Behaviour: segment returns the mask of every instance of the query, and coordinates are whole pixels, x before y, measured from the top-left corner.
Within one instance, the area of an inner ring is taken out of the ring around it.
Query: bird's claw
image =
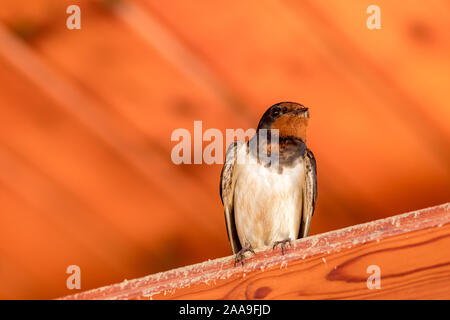
[[[240,260],[241,263],[243,267],[245,263],[245,254],[246,252],[250,252],[255,255],[255,251],[253,250],[249,244],[246,245],[246,246],[242,248],[239,252],[236,253],[234,263],[234,265],[235,267]]]
[[[284,255],[285,254],[286,246],[290,246],[291,244],[291,239],[290,238],[283,240],[279,241],[275,241],[273,247],[273,251],[279,244],[281,247],[282,255]]]

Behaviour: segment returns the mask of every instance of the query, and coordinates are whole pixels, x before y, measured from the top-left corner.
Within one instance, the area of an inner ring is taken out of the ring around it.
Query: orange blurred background
[[[290,100],[309,106],[311,117],[307,141],[318,162],[318,202],[310,233],[315,234],[450,201],[450,3],[446,1],[302,1],[294,0],[202,1],[112,0],[108,1],[46,0],[0,0],[0,299],[54,298],[77,292],[66,288],[67,266],[78,265],[81,269],[81,291],[230,254],[219,191],[220,165],[174,165],[171,160],[171,133],[179,127],[193,131],[193,120],[203,120],[203,129],[254,128],[263,112],[273,103]],[[81,30],[68,30],[66,9],[71,3],[81,7]],[[381,30],[368,30],[366,7],[376,3],[381,9]]]

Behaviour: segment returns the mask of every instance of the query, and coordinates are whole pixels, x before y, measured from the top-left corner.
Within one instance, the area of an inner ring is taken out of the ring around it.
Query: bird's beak
[[[292,114],[301,116],[307,118],[309,118],[309,113],[308,108],[301,106],[303,107],[300,107],[290,112],[292,113]]]

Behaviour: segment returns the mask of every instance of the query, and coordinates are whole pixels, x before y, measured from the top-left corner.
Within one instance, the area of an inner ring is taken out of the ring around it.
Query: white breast
[[[304,167],[301,161],[293,168],[284,168],[280,175],[276,170],[259,165],[252,156],[247,155],[245,163],[236,165],[233,177],[235,181],[234,198],[234,208],[236,228],[242,247],[248,242],[254,249],[273,245],[273,242],[288,239],[295,240],[298,236],[301,218],[302,198],[302,190],[304,182]]]

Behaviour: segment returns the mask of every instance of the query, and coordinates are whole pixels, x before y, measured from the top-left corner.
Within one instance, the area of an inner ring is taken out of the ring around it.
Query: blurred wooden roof
[[[0,298],[51,298],[73,293],[66,288],[66,268],[73,264],[81,266],[83,290],[230,254],[218,188],[220,165],[174,165],[170,158],[172,131],[177,128],[192,128],[194,120],[203,120],[203,128],[254,128],[261,114],[273,103],[289,100],[300,102],[310,107],[311,115],[308,143],[318,162],[319,188],[318,204],[311,230],[313,234],[450,201],[450,22],[447,15],[450,5],[445,1],[397,3],[380,0],[382,30],[367,30],[365,22],[370,1],[258,1],[198,2],[145,0],[111,1],[41,0],[1,0],[0,17]],[[70,4],[81,5],[82,30],[66,29],[66,7]]]

